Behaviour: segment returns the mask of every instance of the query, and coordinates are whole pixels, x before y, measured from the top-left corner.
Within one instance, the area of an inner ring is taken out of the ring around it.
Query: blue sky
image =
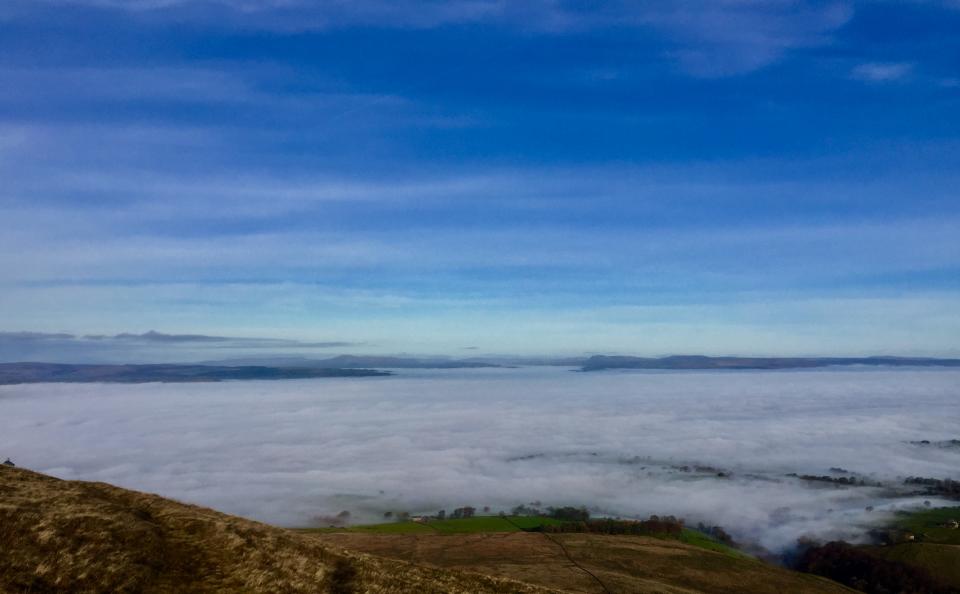
[[[433,353],[846,354],[960,355],[960,5],[950,0],[831,2],[741,0],[595,3],[558,1],[312,2],[293,0],[7,0],[0,16],[0,331],[93,334],[156,331],[356,344],[352,351]]]

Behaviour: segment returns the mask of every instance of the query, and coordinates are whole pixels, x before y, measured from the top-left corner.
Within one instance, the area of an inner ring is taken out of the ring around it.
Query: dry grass
[[[0,466],[0,592],[7,593],[209,593],[449,593],[548,592],[552,590],[491,577],[427,567],[346,551],[308,536],[151,495],[126,490],[101,483],[64,481],[21,469]]]
[[[474,571],[567,591],[587,594],[653,592],[680,594],[694,592],[753,594],[851,593],[852,591],[835,582],[773,566],[748,557],[735,557],[674,541],[641,536],[521,533],[507,533],[441,535],[421,534],[394,535],[390,534],[338,533],[314,534],[315,538],[326,543],[419,564],[430,564],[444,568]]]
[[[61,480],[25,470],[0,466],[0,593],[212,593],[425,593],[660,592],[813,593],[850,592],[835,583],[672,541],[642,537],[571,534],[500,533],[449,535],[303,534],[104,484]]]

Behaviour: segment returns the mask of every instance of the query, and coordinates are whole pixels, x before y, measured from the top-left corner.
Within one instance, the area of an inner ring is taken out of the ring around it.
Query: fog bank
[[[408,371],[394,377],[196,384],[94,385],[50,384],[0,387],[0,457],[10,456],[17,464],[64,478],[106,481],[282,525],[309,525],[315,518],[348,509],[358,520],[377,520],[385,510],[428,512],[468,505],[505,509],[537,499],[545,505],[585,505],[600,513],[628,516],[671,514],[722,525],[734,535],[776,550],[790,545],[801,535],[854,538],[892,507],[920,504],[925,498],[893,498],[889,489],[874,487],[839,488],[783,476],[790,473],[823,475],[838,467],[868,481],[898,484],[908,475],[957,478],[960,473],[960,448],[920,447],[910,441],[960,438],[960,370],[838,370],[751,372],[610,372],[586,374],[553,368],[509,369]]]

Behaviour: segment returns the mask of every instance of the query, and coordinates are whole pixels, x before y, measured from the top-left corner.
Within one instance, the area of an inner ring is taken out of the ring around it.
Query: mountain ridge
[[[391,375],[386,371],[358,368],[343,369],[337,368],[321,368],[317,369],[259,366],[216,366],[192,364],[70,364],[25,362],[21,363],[0,363],[0,385],[35,383],[92,383],[96,382],[117,383],[174,382],[214,382],[230,380],[265,380],[384,376]]]
[[[628,356],[595,355],[588,358],[581,367],[581,371],[596,371],[612,369],[657,369],[696,370],[719,369],[761,370],[819,368],[840,366],[945,367],[960,367],[960,359],[915,357],[878,356],[864,357],[752,357],[689,355],[675,355],[657,358]]]

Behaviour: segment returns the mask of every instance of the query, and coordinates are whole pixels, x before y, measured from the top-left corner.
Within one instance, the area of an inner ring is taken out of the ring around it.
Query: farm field
[[[960,529],[951,529],[944,526],[949,520],[960,521],[960,507],[942,507],[899,514],[895,525],[898,529],[908,531],[918,535],[923,534],[923,542],[953,545],[960,545]]]
[[[960,588],[960,545],[949,545],[933,543],[921,542],[917,543],[906,543],[884,547],[871,547],[871,552],[876,555],[888,560],[897,561],[925,569],[932,575],[942,582],[956,588]]]
[[[505,533],[531,531],[543,526],[556,526],[564,523],[559,520],[544,516],[477,516],[472,518],[458,519],[430,520],[425,522],[405,521],[344,527],[311,528],[299,529],[300,532],[322,534],[345,533],[370,534],[443,534],[447,535],[489,533]],[[736,557],[750,557],[749,555],[726,545],[697,530],[685,528],[677,538],[662,536],[663,539],[675,540],[693,546]],[[655,535],[650,536],[654,538],[662,538]]]
[[[476,516],[471,518],[435,520],[425,522],[403,521],[358,526],[302,529],[303,532],[329,533],[334,532],[349,532],[383,534],[456,534],[498,532],[517,532],[547,525],[557,525],[563,523],[551,518],[539,516]]]
[[[960,507],[943,507],[901,514],[894,523],[897,529],[911,532],[919,537],[922,541],[902,543],[883,547],[879,546],[869,547],[870,552],[885,559],[901,562],[924,569],[941,581],[955,588],[960,588],[960,529],[951,529],[944,526],[949,520],[960,520]]]
[[[348,530],[337,532],[312,531],[314,538],[325,544],[416,564],[475,572],[569,592],[590,593],[664,592],[669,593],[705,592],[718,593],[838,593],[851,591],[836,583],[810,575],[793,572],[744,556],[709,550],[679,541],[653,537],[570,533],[556,534],[516,531],[394,534],[384,532]]]

